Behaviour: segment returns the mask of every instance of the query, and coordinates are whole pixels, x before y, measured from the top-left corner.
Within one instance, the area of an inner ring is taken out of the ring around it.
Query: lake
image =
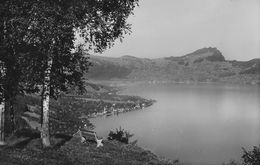
[[[200,84],[141,84],[128,86],[121,94],[136,95],[141,96],[145,98],[158,100],[152,106],[144,109],[121,114],[117,116],[103,117],[92,119],[91,120],[96,126],[95,130],[99,136],[107,137],[109,130],[114,130],[120,126],[134,134],[132,140],[137,139],[140,146],[150,150],[160,156],[172,159],[179,159],[182,163],[198,165],[219,165],[230,160],[241,160],[242,148],[251,149],[253,145],[260,145],[260,86],[251,86]]]

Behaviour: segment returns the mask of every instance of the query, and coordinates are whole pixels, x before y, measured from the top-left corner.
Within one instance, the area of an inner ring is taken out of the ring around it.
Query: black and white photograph
[[[260,0],[0,0],[0,165],[260,165]]]

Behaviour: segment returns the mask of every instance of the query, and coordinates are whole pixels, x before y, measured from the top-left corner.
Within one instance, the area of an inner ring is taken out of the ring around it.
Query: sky
[[[208,47],[215,47],[220,50],[227,60],[249,60],[255,58],[260,58],[260,0],[139,0],[139,7],[135,8],[133,16],[129,17],[128,22],[132,24],[132,33],[125,36],[122,43],[117,41],[113,47],[105,51],[102,55],[106,56],[117,57],[128,55],[144,58],[156,58],[174,56],[181,56],[201,48]]]

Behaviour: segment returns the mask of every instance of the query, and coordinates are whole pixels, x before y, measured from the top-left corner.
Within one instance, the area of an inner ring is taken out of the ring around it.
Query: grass
[[[74,137],[70,138],[59,135],[59,137],[52,137],[51,142],[57,141],[57,138],[67,138],[64,144],[62,145],[50,148],[44,149],[41,148],[41,141],[35,134],[30,134],[33,138],[26,145],[18,147],[16,146],[10,147],[0,148],[0,165],[36,165],[34,164],[42,165],[86,165],[84,164],[93,165],[156,165],[168,165],[179,164],[168,160],[158,158],[156,155],[137,146],[132,144],[124,144],[114,140],[104,140],[104,146],[97,148],[96,143],[90,141],[85,144],[81,143],[79,137]]]

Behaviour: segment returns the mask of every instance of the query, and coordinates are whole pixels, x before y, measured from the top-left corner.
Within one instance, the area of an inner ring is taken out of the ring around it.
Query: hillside
[[[260,59],[253,59],[249,61],[228,61],[217,48],[213,48],[209,47],[200,49],[180,57],[169,57],[153,59],[143,58],[139,58],[131,56],[124,56],[117,58],[98,56],[91,56],[91,60],[94,66],[90,70],[87,76],[88,78],[98,80],[113,80],[150,81],[160,81],[183,82],[218,82],[241,83],[260,83]]]
[[[104,146],[97,148],[96,143],[90,140],[86,143],[81,143],[80,138],[76,136],[72,137],[67,137],[66,142],[60,137],[52,137],[51,140],[52,143],[62,143],[59,141],[63,141],[64,145],[60,146],[58,144],[51,148],[45,149],[41,149],[41,144],[40,135],[36,135],[39,137],[28,138],[25,142],[21,142],[13,146],[9,147],[0,147],[0,165],[33,165],[37,164],[42,165],[105,165],[180,165],[176,159],[176,161],[168,160],[164,158],[160,158],[151,152],[143,149],[134,144],[124,144],[114,140],[104,140],[103,142]]]

